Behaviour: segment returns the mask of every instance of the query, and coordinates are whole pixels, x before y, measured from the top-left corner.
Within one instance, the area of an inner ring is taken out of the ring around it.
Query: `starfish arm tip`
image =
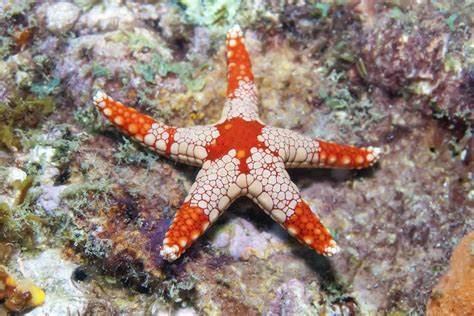
[[[383,153],[381,148],[380,147],[376,147],[370,146],[367,149],[367,154],[366,159],[370,166],[374,165],[379,159]]]
[[[228,30],[231,31],[240,31],[242,30],[239,24],[235,23],[237,24],[235,24]]]
[[[374,147],[373,149],[373,153],[376,158],[379,158],[383,152],[381,148],[379,147]]]
[[[329,244],[324,250],[324,254],[327,256],[332,256],[340,252],[341,249],[340,248],[336,243],[334,240],[331,240]]]
[[[108,97],[105,93],[100,90],[99,90],[94,94],[92,99],[95,105],[101,108],[103,108],[107,105],[106,104]]]
[[[243,35],[243,33],[241,28],[238,24],[234,24],[227,32],[227,38],[233,38],[242,37]]]
[[[272,140],[273,145],[277,147],[280,155],[284,160],[287,167],[294,167],[298,168],[303,167],[338,168],[349,169],[361,169],[371,167],[381,158],[382,150],[380,147],[371,146],[365,147],[358,147],[328,142],[318,139],[310,142],[309,138],[295,133],[284,132],[279,134],[286,134],[286,136],[279,136],[275,129],[267,128],[268,134],[274,134],[275,140]],[[269,135],[265,137],[269,140]]]
[[[161,247],[160,254],[165,260],[170,262],[174,261],[178,258],[179,248],[177,245],[170,246],[168,245],[164,245]]]
[[[107,96],[103,91],[99,90],[98,91],[97,90],[93,96],[93,101],[95,102],[99,102],[103,100],[103,99],[107,97]]]

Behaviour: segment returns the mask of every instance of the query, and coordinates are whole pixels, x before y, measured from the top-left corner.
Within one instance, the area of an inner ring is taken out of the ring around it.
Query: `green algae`
[[[54,111],[54,102],[52,97],[48,97],[36,99],[29,97],[25,99],[19,99],[15,102],[0,102],[0,121],[3,125],[0,129],[0,147],[11,149],[19,145],[19,140],[16,136],[14,130],[18,128],[33,127],[38,124],[42,117],[46,116]]]
[[[7,58],[12,52],[17,51],[23,46],[31,40],[33,32],[38,26],[38,22],[35,15],[25,15],[25,12],[29,12],[36,1],[30,0],[23,1],[7,1],[2,8],[2,13],[0,16],[0,28],[2,31],[0,38],[0,60],[6,60]]]
[[[73,0],[73,3],[80,7],[81,9],[85,11],[89,11],[93,6],[101,2],[99,1],[101,0]]]
[[[126,43],[129,49],[133,52],[146,52],[152,50],[156,52],[162,58],[166,60],[172,60],[172,52],[160,38],[154,36],[150,33],[143,29],[136,28],[134,31],[127,31],[123,30],[114,34],[111,38],[112,41],[119,43]]]
[[[83,207],[91,204],[91,201],[107,201],[107,199],[104,199],[106,194],[110,192],[110,184],[106,178],[96,182],[84,183],[71,184],[60,195],[62,199],[70,199],[75,204],[69,204],[69,206],[76,210],[79,210]]]
[[[20,205],[24,203],[27,197],[28,191],[33,185],[34,178],[30,176],[27,176],[23,181],[17,180],[12,183],[12,186],[19,191],[19,194],[15,202],[15,205]]]
[[[48,165],[60,168],[67,164],[70,161],[73,154],[79,151],[82,141],[90,137],[88,134],[75,135],[70,131],[71,126],[67,124],[56,124],[53,131],[49,136],[33,130],[26,131],[20,130],[16,131],[20,140],[20,143],[23,151],[39,149],[54,149],[53,154],[50,160],[44,160],[44,156],[40,156],[38,162],[31,162],[27,165],[28,167],[27,173],[33,175],[37,174],[41,166]]]
[[[329,74],[328,79],[330,91],[328,92],[322,88],[319,91],[319,95],[323,100],[326,106],[334,110],[345,110],[349,108],[355,101],[350,92],[346,86],[339,87],[337,83],[345,79],[345,74],[334,70]]]
[[[10,53],[10,48],[13,44],[13,40],[9,37],[4,36],[0,36],[0,59],[2,60],[6,58]]]
[[[465,42],[463,46],[463,54],[465,55],[466,61],[466,65],[473,65],[474,63],[474,39],[472,39],[470,40]]]
[[[334,110],[342,110],[347,108],[348,107],[348,103],[343,96],[347,94],[344,92],[348,90],[337,90],[334,97],[329,95],[328,94],[324,89],[320,89],[319,94],[319,95],[323,100],[325,104],[325,105]]]
[[[0,203],[0,224],[1,222],[3,227],[7,227],[10,225],[12,216],[12,212],[10,208],[7,203],[2,203],[4,202]]]
[[[192,298],[193,292],[196,287],[198,283],[199,279],[192,274],[188,274],[184,279],[180,280],[172,279],[162,282],[162,286],[159,291],[159,296],[165,300],[163,301],[170,301],[179,306],[184,307],[191,305]]]
[[[2,228],[0,235],[0,240],[7,240],[12,243],[18,243],[27,248],[33,248],[36,243],[34,239],[41,226],[45,224],[44,219],[34,213],[34,205],[38,196],[36,192],[32,192],[31,188],[35,185],[35,178],[31,176],[27,176],[23,181],[17,180],[13,182],[11,186],[18,190],[18,194],[12,206],[10,206],[6,203],[0,203],[0,225]]]
[[[136,142],[131,142],[128,138],[124,137],[122,139],[123,142],[118,145],[118,150],[114,154],[114,158],[117,159],[117,165],[126,164],[140,164],[144,163],[148,168],[159,158],[155,155],[148,151],[143,150]]]
[[[111,75],[109,70],[104,66],[95,61],[92,64],[92,69],[91,69],[93,77],[96,78],[105,77],[103,78],[110,79],[111,77]]]
[[[402,17],[403,13],[401,9],[397,7],[393,7],[389,12],[389,17],[395,20],[400,20]]]
[[[37,1],[31,0],[26,0],[24,1],[7,1],[4,8],[3,7],[5,13],[4,17],[9,17],[13,16],[17,14],[21,14],[25,12],[28,12],[35,3]]]
[[[229,27],[233,24],[242,5],[242,1],[238,0],[237,1],[221,0],[214,1],[208,0],[199,1],[187,0],[179,0],[178,3],[184,7],[186,18],[193,23],[200,25],[207,26],[212,34],[216,35],[225,33]]]
[[[147,82],[151,84],[155,84],[155,76],[158,75],[162,77],[167,77],[170,73],[175,74],[182,79],[187,88],[195,92],[201,91],[204,87],[205,82],[201,79],[193,79],[193,74],[198,70],[202,68],[203,66],[196,68],[189,62],[170,62],[166,60],[161,56],[155,53],[150,63],[145,64],[141,63],[137,65],[135,69],[137,73],[140,73]]]
[[[317,3],[313,5],[315,12],[323,19],[327,18],[329,14],[331,8],[331,4],[327,3]]]
[[[52,79],[47,81],[40,84],[31,84],[30,89],[33,92],[41,99],[42,99],[58,91],[60,83],[60,79],[56,78],[52,78]]]
[[[450,53],[446,55],[443,61],[444,69],[445,72],[451,72],[457,75],[461,73],[462,71],[462,63],[459,58],[455,56],[456,55]]]
[[[452,32],[456,31],[456,27],[455,23],[459,16],[459,14],[458,13],[454,13],[449,16],[449,17],[445,19],[445,22],[448,26],[451,32]]]
[[[181,61],[173,61],[171,50],[165,44],[158,41],[149,34],[145,32],[140,32],[136,29],[134,32],[128,31],[122,31],[116,34],[112,39],[117,42],[125,42],[132,52],[144,52],[153,51],[150,62],[138,62],[134,68],[135,72],[143,77],[146,82],[154,85],[156,83],[155,76],[167,77],[170,73],[177,75],[189,89],[195,92],[200,91],[204,88],[204,80],[193,78],[194,73],[207,65],[196,67],[189,62]],[[93,64],[93,75],[97,77],[104,77],[108,78],[109,74],[105,68],[98,64]]]
[[[74,110],[73,115],[75,121],[83,125],[83,126],[88,133],[86,137],[92,137],[93,134],[97,134],[103,127],[105,124],[104,120],[99,119],[97,111],[95,107],[89,106],[84,107],[78,107]]]
[[[80,218],[88,215],[86,209],[95,208],[101,208],[110,204],[109,194],[110,192],[110,183],[105,179],[92,182],[69,184],[60,194],[60,199],[67,207],[70,212],[59,214],[58,216],[56,228],[59,232],[59,237],[73,246],[83,249],[84,253],[90,256],[98,258],[102,258],[109,248],[109,244],[105,241],[101,244],[99,239],[91,239],[91,235],[78,225],[74,218]]]

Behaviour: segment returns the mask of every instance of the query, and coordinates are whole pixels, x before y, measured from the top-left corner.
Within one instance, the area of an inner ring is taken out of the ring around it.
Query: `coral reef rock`
[[[433,290],[427,306],[427,316],[446,315],[474,315],[474,288],[473,284],[474,276],[474,232],[463,238],[454,251],[450,261],[449,270]]]
[[[68,32],[74,25],[79,16],[80,10],[77,6],[72,3],[64,2],[59,2],[49,6],[48,6],[46,15],[47,23],[47,29],[54,33]]]

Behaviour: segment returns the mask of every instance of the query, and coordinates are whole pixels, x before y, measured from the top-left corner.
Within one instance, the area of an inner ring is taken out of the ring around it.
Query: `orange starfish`
[[[375,147],[359,148],[331,143],[301,135],[293,131],[267,126],[259,119],[256,90],[249,57],[244,43],[243,34],[239,26],[235,26],[228,30],[226,44],[227,48],[228,76],[227,98],[220,121],[211,125],[180,128],[169,126],[120,103],[98,91],[94,97],[94,103],[109,121],[150,149],[180,162],[201,167],[196,180],[183,204],[176,214],[163,242],[160,253],[167,261],[175,261],[200,236],[212,225],[234,200],[241,196],[249,197],[277,222],[301,242],[321,254],[329,256],[338,252],[339,248],[317,216],[303,199],[297,187],[291,180],[285,168],[308,168],[312,167],[361,169],[372,166],[379,159],[380,149]]]

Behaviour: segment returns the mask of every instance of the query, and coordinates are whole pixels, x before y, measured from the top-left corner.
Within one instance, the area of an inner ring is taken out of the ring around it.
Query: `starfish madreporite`
[[[160,253],[168,261],[175,261],[225,211],[234,200],[241,196],[249,197],[277,222],[301,242],[321,254],[329,256],[338,252],[339,248],[327,230],[302,196],[285,169],[290,168],[340,168],[359,169],[371,166],[379,159],[380,149],[372,147],[362,148],[331,143],[301,135],[290,130],[266,126],[259,118],[256,90],[249,57],[244,43],[243,34],[239,26],[235,26],[228,30],[226,44],[227,48],[228,78],[227,97],[221,118],[216,124],[180,128],[169,126],[118,102],[101,92],[95,94],[94,103],[107,119],[127,134],[154,151],[180,162],[202,167],[183,204],[176,214],[163,242]]]

